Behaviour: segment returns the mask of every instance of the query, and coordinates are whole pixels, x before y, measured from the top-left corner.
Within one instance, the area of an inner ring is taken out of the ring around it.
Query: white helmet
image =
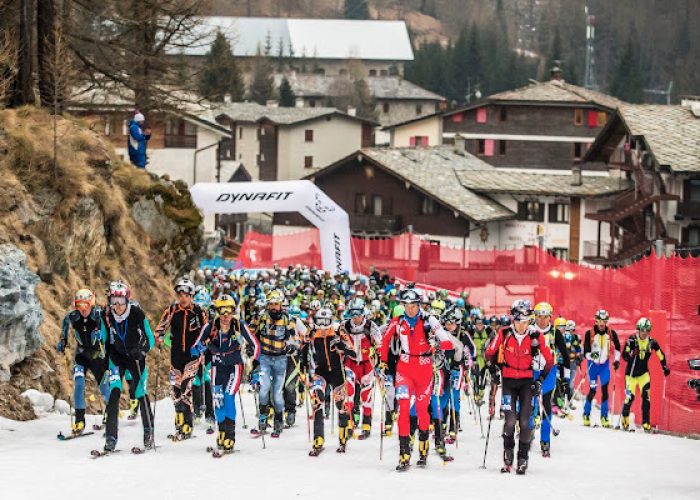
[[[178,293],[182,292],[186,293],[190,295],[194,295],[195,291],[195,285],[190,279],[186,278],[181,278],[177,283],[174,288],[175,292]]]

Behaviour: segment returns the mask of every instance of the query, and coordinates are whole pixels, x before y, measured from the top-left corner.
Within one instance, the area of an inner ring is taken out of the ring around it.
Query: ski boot
[[[520,475],[524,475],[526,472],[528,466],[528,462],[527,458],[524,458],[518,457],[516,472],[516,474]]]
[[[234,448],[235,442],[235,421],[227,418],[223,423],[224,430],[221,449],[225,453],[232,453]]]
[[[206,433],[210,435],[215,433],[215,431],[214,426],[216,422],[214,418],[206,417],[206,421],[207,427]]]
[[[253,436],[258,436],[265,433],[267,429],[268,423],[268,406],[261,406],[260,409],[258,424],[258,428],[252,428],[250,432]]]
[[[504,461],[504,465],[501,469],[501,473],[511,473],[512,467],[514,456],[514,449],[504,449],[503,459]]]
[[[393,432],[393,424],[389,422],[384,424],[383,435],[386,437],[391,437]]]
[[[293,411],[288,411],[285,417],[285,427],[287,428],[291,428],[295,423],[295,412]]]
[[[590,422],[590,416],[585,414],[583,416],[583,425],[587,427],[590,427],[591,423]]]
[[[630,430],[629,429],[629,416],[622,416],[621,421],[621,428],[626,431]]]
[[[358,438],[360,440],[364,440],[370,437],[371,429],[371,416],[364,415],[362,421],[363,419],[362,426],[362,431]]]
[[[453,460],[453,457],[447,454],[445,445],[445,441],[440,437],[436,435],[435,438],[435,446],[436,452],[444,462],[449,462]]]
[[[314,440],[314,442],[311,451],[309,452],[309,456],[313,457],[317,457],[323,451],[324,447],[324,438],[321,436],[317,436]]]
[[[533,428],[535,429],[539,429],[541,425],[541,416],[538,414],[534,416],[533,422],[534,420],[534,424]]]
[[[407,470],[410,465],[410,461],[411,455],[409,438],[405,436],[400,436],[399,439],[400,452],[399,457],[399,462],[396,468],[396,471],[401,472]]]
[[[610,420],[605,416],[601,416],[601,426],[604,428],[610,428],[611,426]]]
[[[117,438],[112,436],[107,436],[103,450],[105,454],[114,452],[116,448]]]
[[[77,436],[82,434],[85,428],[85,424],[84,420],[78,420],[71,425],[71,431],[73,436]]]
[[[271,433],[271,437],[274,438],[279,438],[283,430],[284,424],[283,426],[282,416],[277,417],[277,413],[275,416],[273,423],[273,432]]]
[[[422,467],[427,466],[427,459],[429,448],[429,435],[428,431],[419,431],[419,447],[418,445],[419,452],[419,458],[416,464],[417,466]]]
[[[151,429],[144,429],[143,440],[144,445],[144,449],[147,450],[153,449],[155,445],[154,442],[154,437],[153,430]]]
[[[217,449],[223,449],[224,442],[226,435],[224,430],[223,429],[223,424],[220,424],[219,429],[217,433],[217,440],[216,438]]]
[[[651,433],[652,431],[650,424],[648,422],[644,422],[642,426],[643,430],[647,433]]]
[[[550,442],[547,442],[541,441],[541,446],[542,456],[546,458],[550,457],[551,456],[550,449]]]
[[[349,424],[345,426],[340,426],[338,430],[339,440],[339,446],[336,451],[339,453],[345,453],[346,449],[346,445],[349,438],[352,434],[350,425]]]
[[[139,403],[138,399],[130,399],[129,406],[129,411],[128,420],[134,420],[137,418],[138,414]]]

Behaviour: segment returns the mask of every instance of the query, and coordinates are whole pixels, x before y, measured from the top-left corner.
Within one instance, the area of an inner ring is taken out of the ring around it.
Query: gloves
[[[619,360],[615,360],[613,363],[614,370],[618,370],[618,369],[620,365],[620,364]]]
[[[190,350],[190,354],[194,357],[199,357],[206,349],[206,348],[201,342],[192,346]]]
[[[377,369],[379,373],[382,377],[385,377],[388,369],[388,366],[386,362],[383,361],[378,364]]]
[[[140,345],[129,350],[128,355],[131,358],[135,360],[140,360],[145,358],[147,354],[148,350]]]
[[[669,376],[671,371],[669,370],[671,369],[667,367],[669,366],[664,366],[663,369],[664,376]]]
[[[432,335],[428,337],[428,343],[433,350],[437,350],[439,346],[440,343],[436,336]]]
[[[64,354],[66,346],[63,339],[62,339],[58,341],[57,348],[56,347],[58,353]]]
[[[286,344],[284,350],[285,354],[290,355],[294,355],[297,351],[297,347],[293,344]]]
[[[253,345],[249,344],[247,344],[245,349],[245,353],[248,358],[253,357],[255,353],[255,348]]]
[[[568,382],[562,382],[561,387],[561,393],[565,395],[566,395],[570,394],[570,387]]]
[[[159,346],[160,345],[164,342],[164,336],[162,335],[157,335],[155,336],[156,342]]]
[[[533,396],[536,397],[540,395],[542,386],[542,382],[538,379],[533,382],[532,387]]]
[[[91,341],[92,345],[99,345],[102,339],[101,332],[98,330],[93,330],[91,333]]]

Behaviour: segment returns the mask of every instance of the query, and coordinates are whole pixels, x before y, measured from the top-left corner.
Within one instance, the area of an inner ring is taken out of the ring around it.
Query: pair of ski
[[[313,448],[309,451],[308,455],[311,457],[317,457],[326,449],[323,446],[319,448]],[[345,445],[341,445],[336,449],[336,453],[342,454],[346,453],[346,449]]]
[[[264,435],[268,434],[266,430],[265,431],[261,431],[257,429],[251,429],[250,434],[251,434],[251,438],[258,438]],[[281,434],[280,432],[273,431],[270,435],[270,437],[275,438],[279,438]]]
[[[241,451],[236,449],[226,450],[211,446],[207,446],[206,451],[214,458],[220,458],[231,455],[235,453]]]
[[[401,463],[396,466],[396,472],[405,472],[411,467],[409,462],[405,463]],[[422,457],[417,460],[416,467],[421,468],[427,468],[427,457]],[[447,455],[438,455],[441,459],[443,461],[443,465],[453,461],[454,457]]]
[[[511,465],[505,465],[501,468],[500,472],[504,474],[509,474],[513,470],[513,466]],[[517,466],[515,469],[517,475],[525,475],[527,467],[528,466]]]
[[[95,459],[111,455],[119,452],[122,450],[117,449],[110,451],[103,450],[99,450],[95,449],[90,452],[91,458]],[[156,446],[153,448],[146,448],[137,446],[131,447],[131,453],[135,455],[139,455],[143,454],[147,451],[160,448],[160,446]]]

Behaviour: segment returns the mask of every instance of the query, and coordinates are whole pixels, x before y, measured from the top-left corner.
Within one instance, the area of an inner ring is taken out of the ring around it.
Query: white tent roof
[[[403,21],[380,21],[317,19],[301,19],[238,17],[201,17],[201,23],[197,28],[199,37],[206,35],[212,40],[215,32],[220,29],[227,37],[233,46],[234,56],[253,56],[259,46],[263,51],[269,35],[272,55],[277,55],[281,39],[285,54],[288,58],[290,46],[296,58],[304,56],[322,59],[340,59],[355,58],[367,60],[381,60],[400,61],[413,60],[413,54],[406,26]],[[184,50],[186,55],[205,55],[209,50],[209,40],[196,43]]]

